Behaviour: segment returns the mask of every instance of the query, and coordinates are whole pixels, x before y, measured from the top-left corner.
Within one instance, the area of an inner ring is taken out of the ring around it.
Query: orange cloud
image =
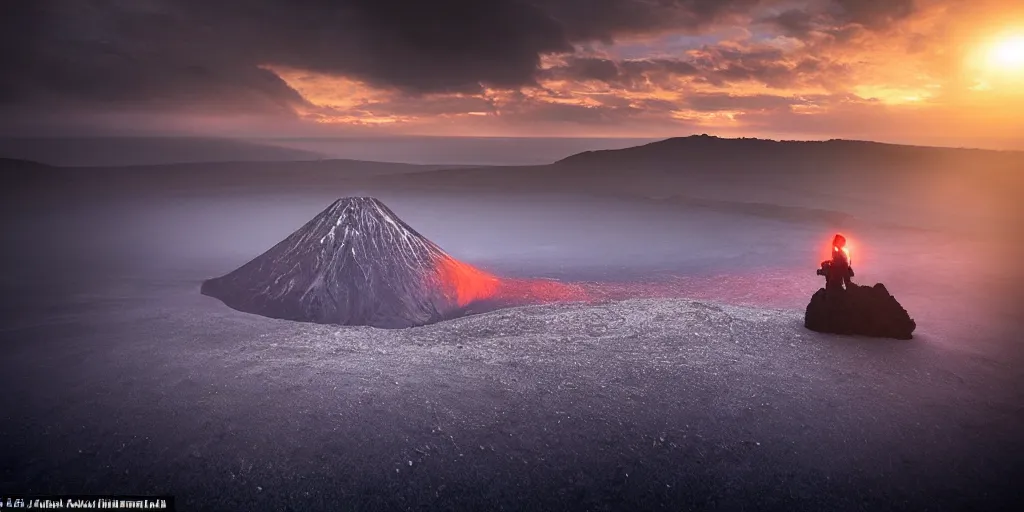
[[[916,11],[893,11],[891,16],[837,26],[818,26],[814,15],[779,17],[777,33],[743,30],[733,39],[714,41],[668,55],[654,37],[637,37],[597,47],[578,48],[576,53],[541,55],[536,84],[519,87],[482,87],[479,93],[445,93],[412,95],[395,90],[376,88],[354,79],[278,67],[268,67],[308,102],[297,114],[317,123],[382,127],[405,133],[443,133],[460,135],[540,133],[666,136],[706,127],[732,134],[797,133],[819,138],[842,136],[911,141],[940,137],[974,140],[1024,132],[1024,64],[1011,70],[1013,45],[994,58],[993,48],[1024,38],[1024,7],[1015,8],[1007,1],[953,2],[921,0]],[[618,57],[615,49],[628,46],[632,52],[649,44],[649,57]]]

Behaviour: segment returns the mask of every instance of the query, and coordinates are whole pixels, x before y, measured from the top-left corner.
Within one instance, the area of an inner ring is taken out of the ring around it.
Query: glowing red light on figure
[[[844,255],[848,260],[850,256],[850,252],[848,247],[834,247],[834,251],[837,252],[842,252]]]
[[[847,237],[841,234],[836,234],[829,244],[830,249],[827,258],[831,259],[837,256],[837,253],[842,253],[848,262],[852,262],[850,249],[852,245]]]

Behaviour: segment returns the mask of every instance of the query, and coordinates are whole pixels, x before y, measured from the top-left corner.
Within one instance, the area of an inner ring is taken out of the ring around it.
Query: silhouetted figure
[[[881,283],[870,286],[860,286],[850,281],[854,274],[845,237],[837,234],[833,240],[831,259],[822,262],[817,274],[826,277],[826,286],[814,293],[805,311],[805,327],[816,332],[902,339],[912,339],[916,324],[909,314]]]
[[[822,262],[817,274],[822,275],[826,278],[826,290],[839,290],[848,289],[852,284],[851,279],[854,275],[848,250],[846,247],[846,239],[840,234],[836,234],[833,240],[832,247],[832,256],[830,260]]]

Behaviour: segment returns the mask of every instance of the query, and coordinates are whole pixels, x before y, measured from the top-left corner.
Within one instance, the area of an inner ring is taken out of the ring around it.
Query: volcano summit
[[[253,260],[225,276],[204,281],[201,293],[221,300],[232,309],[279,319],[331,324],[400,328],[423,325],[458,316],[473,303],[494,296],[500,282],[497,278],[453,258],[402,221],[379,200],[369,197],[349,197],[338,200],[284,240]]]

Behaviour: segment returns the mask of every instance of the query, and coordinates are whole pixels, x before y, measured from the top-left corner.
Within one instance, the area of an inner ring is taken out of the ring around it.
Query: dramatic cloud
[[[914,0],[834,0],[839,9],[836,18],[842,21],[846,21],[872,27],[879,27],[909,17],[915,10]]]
[[[804,10],[796,9],[790,9],[764,20],[776,25],[787,35],[798,37],[805,37],[820,26],[816,21],[816,16],[813,14]]]
[[[695,110],[712,112],[717,111],[738,110],[746,112],[757,112],[786,110],[795,105],[808,105],[823,99],[819,97],[804,98],[800,97],[790,97],[767,95],[733,96],[726,94],[693,94],[688,96],[686,102],[689,107]]]
[[[914,0],[840,0],[816,1],[812,0],[768,17],[763,20],[775,24],[788,35],[799,37],[805,37],[815,31],[828,32],[841,36],[849,31],[851,24],[874,30],[882,30],[897,22],[911,17],[918,10]]]
[[[261,70],[261,66],[280,66],[355,78],[377,86],[397,88],[411,92],[478,92],[482,86],[512,87],[532,84],[542,54],[573,52],[573,42],[588,40],[612,40],[615,36],[665,30],[696,30],[755,1],[688,0],[672,2],[633,0],[542,0],[534,2],[514,0],[444,0],[422,1],[386,0],[177,0],[123,0],[89,1],[35,0],[31,2],[7,2],[2,29],[11,43],[1,63],[6,71],[3,86],[6,101],[58,96],[104,102],[141,100],[191,102],[206,86],[212,103],[222,103],[224,90],[245,90],[245,97],[286,104],[299,101]]]
[[[996,134],[1023,129],[1016,113],[1024,106],[1024,78],[985,64],[984,49],[1002,33],[1024,33],[1024,6],[1013,0],[610,0],[27,0],[4,2],[0,25],[0,112],[8,121],[106,123],[110,119],[175,118],[174,126],[193,124],[198,130],[230,125],[225,119],[262,119],[260,126],[316,126],[398,133],[535,134],[543,125],[549,134],[660,136],[697,128],[725,131],[849,133],[849,128],[890,115],[920,121],[945,118],[964,119],[958,130]],[[893,122],[886,129],[910,130],[908,123]]]

